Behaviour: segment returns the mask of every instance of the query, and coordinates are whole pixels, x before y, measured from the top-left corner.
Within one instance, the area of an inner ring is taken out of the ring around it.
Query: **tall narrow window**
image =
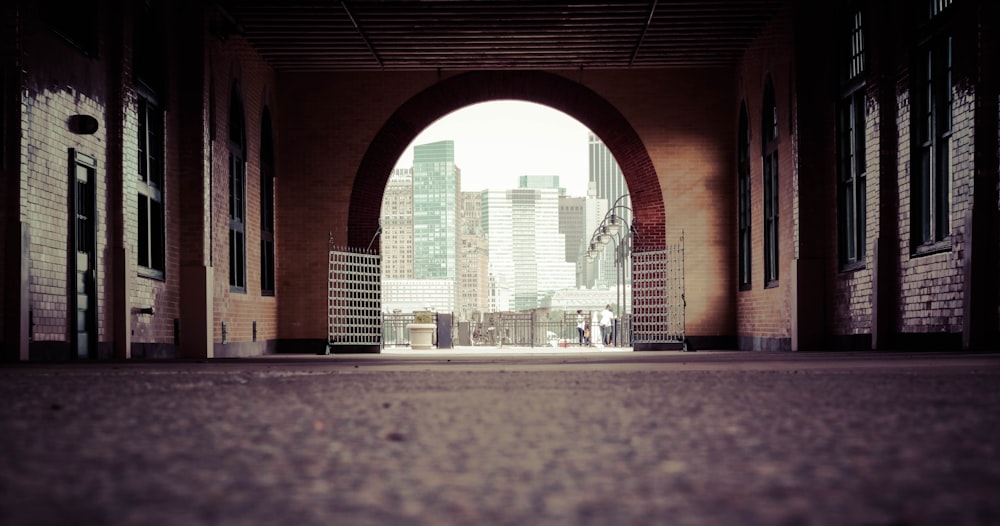
[[[916,52],[913,120],[914,125],[912,223],[914,253],[918,254],[948,249],[950,245],[951,213],[952,146],[951,142],[953,114],[952,77],[952,38],[942,27],[950,2],[942,0],[930,0],[930,21],[924,42]]]
[[[261,228],[261,295],[274,295],[275,287],[275,265],[274,214],[274,177],[275,169],[274,164],[273,131],[269,111],[265,108],[262,119],[260,164]]]
[[[846,31],[841,79],[842,93],[838,110],[838,232],[839,262],[842,269],[849,270],[862,267],[864,262],[866,241],[866,144],[865,140],[866,108],[864,93],[865,82],[864,75],[866,69],[862,25],[862,11],[853,10]]]
[[[137,263],[140,275],[160,279],[165,279],[165,234],[164,179],[165,170],[164,153],[164,138],[165,130],[164,113],[157,101],[163,85],[163,56],[160,50],[159,18],[154,11],[154,1],[143,0],[137,9],[133,69],[139,94],[137,109],[138,132],[137,143],[138,172],[137,193]]]
[[[739,290],[747,290],[751,288],[751,258],[752,252],[751,209],[750,144],[750,134],[749,121],[745,104],[741,104],[739,120],[738,145],[738,171],[737,175],[738,185],[738,203],[739,255]]]
[[[150,277],[163,279],[165,271],[165,232],[164,209],[164,162],[163,158],[164,146],[163,134],[164,128],[163,113],[150,98],[140,97],[138,107],[138,174],[137,245],[138,265],[140,274]]]
[[[779,275],[779,205],[778,158],[778,129],[776,101],[772,83],[768,78],[765,87],[762,120],[762,156],[764,207],[764,279],[765,287],[777,286]]]
[[[245,120],[243,110],[243,106],[237,86],[234,84],[231,91],[229,121],[229,274],[231,290],[246,292],[246,162]]]

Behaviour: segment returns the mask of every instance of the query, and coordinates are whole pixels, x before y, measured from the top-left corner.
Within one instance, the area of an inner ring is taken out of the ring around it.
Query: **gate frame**
[[[335,247],[331,245],[329,250],[327,315],[328,321],[327,343],[323,353],[380,353],[383,345],[381,302],[381,255],[368,249],[359,249],[347,247]]]
[[[632,277],[631,281],[633,326],[632,335],[632,346],[635,351],[676,350],[688,351],[686,336],[686,303],[684,269],[684,236],[682,232],[677,244],[666,244],[662,250],[635,252],[631,253]],[[649,266],[648,270],[640,267]],[[648,286],[641,286],[645,282]]]

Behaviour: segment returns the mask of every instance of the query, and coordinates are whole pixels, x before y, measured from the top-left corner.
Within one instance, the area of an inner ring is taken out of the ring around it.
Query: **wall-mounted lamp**
[[[99,123],[93,116],[81,114],[69,116],[68,122],[68,126],[71,132],[80,135],[91,135],[97,132],[99,128]]]

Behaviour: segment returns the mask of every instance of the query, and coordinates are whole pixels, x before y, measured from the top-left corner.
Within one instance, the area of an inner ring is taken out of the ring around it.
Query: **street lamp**
[[[593,233],[590,240],[586,254],[587,263],[593,263],[607,245],[612,244],[614,252],[616,287],[617,318],[621,319],[625,295],[625,260],[630,256],[631,248],[631,240],[634,233],[634,225],[625,225],[622,215],[616,215],[616,210],[626,210],[632,215],[632,209],[620,202],[630,194],[624,194],[615,201]]]

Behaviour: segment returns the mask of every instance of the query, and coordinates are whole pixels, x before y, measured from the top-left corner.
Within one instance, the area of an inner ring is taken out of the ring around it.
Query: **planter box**
[[[433,337],[436,331],[437,324],[432,323],[414,323],[406,325],[410,335],[410,345],[413,350],[427,350],[433,348]]]

